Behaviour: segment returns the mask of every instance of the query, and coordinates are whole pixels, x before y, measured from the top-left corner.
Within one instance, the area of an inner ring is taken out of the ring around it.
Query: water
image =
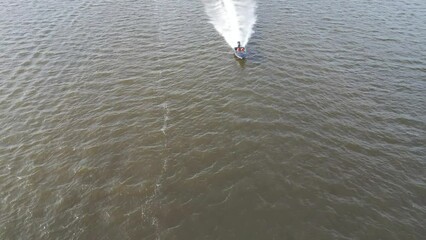
[[[386,1],[382,0],[338,1],[329,0],[309,1],[257,1],[257,21],[249,45],[249,57],[244,63],[234,59],[232,51],[211,24],[202,1],[171,0],[141,1],[86,1],[23,1],[1,0],[0,5],[0,219],[0,239],[414,239],[419,240],[425,237],[426,201],[426,79],[426,6],[424,1]]]

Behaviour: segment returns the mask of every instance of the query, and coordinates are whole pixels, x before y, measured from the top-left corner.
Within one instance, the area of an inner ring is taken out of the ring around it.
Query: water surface
[[[210,24],[201,1],[172,0],[132,1],[110,1],[0,0],[0,239],[332,239],[424,239],[426,223],[426,5],[424,1],[366,1],[290,1],[278,0],[258,1],[256,30],[248,46],[250,56],[246,62],[238,62],[232,55],[232,50]]]

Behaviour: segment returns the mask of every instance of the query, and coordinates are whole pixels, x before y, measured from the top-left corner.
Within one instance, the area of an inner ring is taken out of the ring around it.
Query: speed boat
[[[237,42],[238,46],[234,48],[234,54],[237,58],[241,59],[245,59],[247,55],[247,53],[246,48],[241,46],[240,42]]]
[[[247,55],[246,49],[243,47],[239,48],[235,48],[234,53],[235,56],[240,59],[245,59]]]

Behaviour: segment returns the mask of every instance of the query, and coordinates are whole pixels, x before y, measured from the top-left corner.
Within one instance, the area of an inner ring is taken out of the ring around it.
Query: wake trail
[[[225,40],[233,49],[236,45],[239,40],[243,46],[246,46],[252,34],[254,33],[253,28],[256,21],[256,17],[255,10],[257,6],[255,0],[202,0],[204,4],[206,12],[210,19],[210,22]]]

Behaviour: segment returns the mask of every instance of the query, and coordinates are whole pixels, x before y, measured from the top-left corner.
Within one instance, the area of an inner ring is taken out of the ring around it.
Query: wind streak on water
[[[256,6],[256,2],[252,0],[203,0],[206,12],[210,19],[210,23],[212,23],[217,31],[223,36],[226,41],[231,47],[235,47],[239,40],[244,47],[247,44],[253,32],[253,27],[256,22],[256,17],[255,12]]]
[[[162,239],[161,230],[161,223],[157,211],[161,208],[161,204],[159,198],[162,188],[162,182],[164,181],[165,175],[168,169],[169,158],[166,156],[167,152],[167,131],[169,116],[169,110],[167,100],[161,105],[164,111],[163,120],[163,124],[160,130],[164,136],[164,142],[163,144],[164,148],[161,165],[162,166],[161,171],[157,177],[155,181],[154,190],[151,196],[147,200],[142,208],[142,216],[148,218],[155,229],[154,235],[156,240]],[[161,16],[163,15],[161,6],[163,1],[154,1],[155,20],[157,23],[157,45],[158,49],[164,49],[165,46],[163,38],[163,24]],[[156,58],[158,70],[158,77],[157,82],[158,84],[163,77],[163,67],[161,63],[161,57]],[[161,91],[158,92],[158,97],[161,97],[162,95]],[[156,89],[158,90],[161,88],[159,84]]]

